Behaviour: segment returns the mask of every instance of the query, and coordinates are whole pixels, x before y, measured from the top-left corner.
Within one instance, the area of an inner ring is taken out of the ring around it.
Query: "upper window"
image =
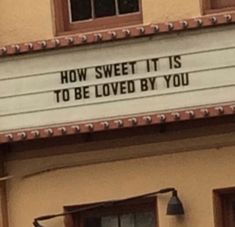
[[[141,4],[140,0],[54,0],[55,12],[56,25],[56,29],[57,33],[61,33],[69,31],[83,32],[109,28],[130,25],[134,24],[138,24],[142,22]]]
[[[156,227],[157,220],[156,219],[156,197],[140,199],[132,201],[124,202],[120,202],[113,204],[106,203],[102,205],[98,204],[97,208],[85,210],[65,217],[65,226],[68,227]],[[74,206],[70,207],[65,207],[65,211],[72,211],[81,208],[81,206]]]
[[[211,13],[209,12],[213,13],[216,12],[225,11],[234,10],[235,8],[235,0],[203,0],[204,4],[205,13]]]

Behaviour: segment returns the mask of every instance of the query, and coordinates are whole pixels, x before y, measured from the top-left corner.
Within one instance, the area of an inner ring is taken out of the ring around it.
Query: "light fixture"
[[[156,194],[162,194],[172,192],[172,196],[169,201],[167,206],[167,210],[166,214],[169,215],[184,215],[184,210],[183,205],[178,196],[177,190],[174,188],[164,188],[166,189],[162,189],[155,193]]]
[[[33,226],[36,227],[44,227],[38,222],[40,221],[44,221],[55,218],[60,216],[64,216],[76,213],[106,206],[106,208],[108,204],[112,205],[116,203],[129,201],[143,198],[148,197],[155,196],[158,194],[163,194],[167,193],[172,192],[172,195],[169,201],[167,206],[167,210],[166,214],[169,215],[184,215],[184,210],[183,205],[178,196],[177,190],[174,188],[165,188],[158,191],[133,197],[125,198],[127,199],[117,200],[113,200],[105,202],[99,203],[97,203],[97,204],[79,208],[78,209],[67,212],[56,214],[41,216],[34,219]]]
[[[177,192],[175,189],[172,193],[172,196],[169,201],[167,207],[167,213],[165,214],[170,215],[182,215],[184,214],[184,210],[183,205],[179,198],[177,194]]]

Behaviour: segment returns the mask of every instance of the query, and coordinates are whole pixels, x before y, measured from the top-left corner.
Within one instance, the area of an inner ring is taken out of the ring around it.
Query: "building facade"
[[[234,173],[235,149],[235,71],[234,67],[235,51],[235,0],[166,0],[99,0],[44,0],[39,4],[32,0],[1,0],[0,5],[2,11],[0,19],[0,131],[1,170],[0,185],[0,226],[5,227],[31,226],[100,227],[189,227],[234,227],[235,187]]]

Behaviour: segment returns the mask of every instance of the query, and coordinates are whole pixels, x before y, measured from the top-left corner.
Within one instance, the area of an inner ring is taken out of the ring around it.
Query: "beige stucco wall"
[[[0,3],[1,14],[0,15],[0,45],[11,44],[36,40],[52,38],[53,34],[53,28],[51,4],[51,0],[43,0],[39,2],[32,0],[1,0]]]
[[[200,0],[187,0],[189,1],[181,0],[142,0],[143,12],[144,22],[145,24],[161,22],[178,20],[196,17],[200,16],[201,11],[200,4]]]
[[[155,191],[165,187],[176,187],[183,202],[185,207],[186,214],[184,218],[169,217],[165,215],[166,204],[170,195],[162,195],[158,197],[159,207],[159,227],[214,227],[213,214],[212,189],[235,186],[235,180],[234,176],[235,168],[235,146],[231,146],[218,149],[211,149],[171,154],[97,164],[80,166],[76,166],[76,160],[77,162],[87,156],[85,155],[81,153],[13,161],[8,161],[8,173],[16,177],[8,183],[8,194],[10,227],[20,227],[18,226],[30,227],[32,222],[33,218],[41,215],[61,212],[63,205],[70,205],[125,198],[131,196]],[[21,177],[45,169],[49,166],[55,166],[63,163],[66,165],[74,165],[74,167],[60,169],[30,176],[26,178]],[[43,223],[48,227],[54,227],[63,226],[63,220],[59,218]],[[157,148],[158,144],[144,145],[146,150]],[[130,146],[128,151],[132,152],[134,147]],[[93,156],[94,161],[96,158],[92,152],[88,156]]]
[[[0,46],[24,42],[47,39],[53,38],[54,31],[53,10],[53,0],[46,0],[40,1],[40,5],[36,0],[0,0],[0,7],[1,11],[0,18]],[[175,20],[199,16],[200,14],[199,0],[142,0],[143,15],[145,24],[161,22],[169,20]]]

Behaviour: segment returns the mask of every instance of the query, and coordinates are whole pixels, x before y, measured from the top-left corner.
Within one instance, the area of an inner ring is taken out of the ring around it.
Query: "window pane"
[[[101,218],[101,226],[104,227],[118,227],[118,216],[105,216]]]
[[[111,16],[116,15],[115,4],[115,0],[94,0],[95,16],[96,17],[100,17]]]
[[[92,16],[91,4],[90,0],[70,0],[71,6],[71,13],[72,21],[86,20],[91,18]]]
[[[122,14],[130,13],[134,12],[138,12],[139,10],[139,3],[138,5],[139,0],[118,0],[119,13]]]
[[[128,214],[124,215],[121,215],[120,217],[121,227],[135,227],[134,224],[134,215],[132,214]]]
[[[93,217],[89,217],[91,218],[86,218],[85,221],[85,227],[101,227],[101,219],[99,218]]]
[[[154,214],[151,212],[146,212],[142,213],[136,213],[135,219],[135,223],[136,223],[135,227],[155,227],[155,221]]]

